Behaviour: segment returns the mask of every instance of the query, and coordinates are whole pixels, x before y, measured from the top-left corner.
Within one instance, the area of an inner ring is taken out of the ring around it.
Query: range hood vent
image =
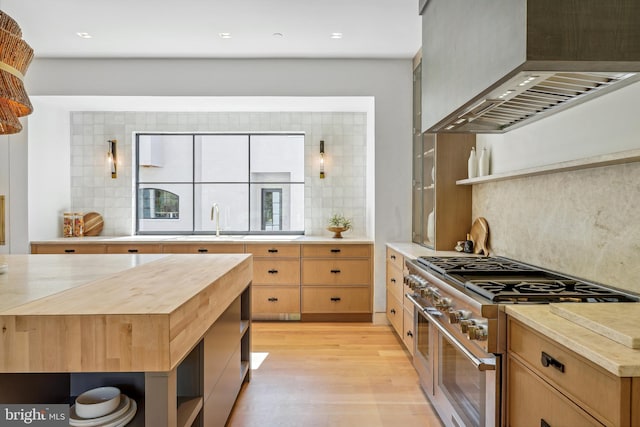
[[[422,39],[422,93],[421,130],[429,132],[503,133],[640,80],[640,0],[429,0],[420,3],[423,18]]]
[[[555,73],[545,72],[521,72],[514,78],[490,92],[483,100],[442,125],[438,132],[477,132],[481,133],[504,132],[523,124],[556,112],[584,101],[586,98],[605,93],[615,84],[630,83],[637,80],[640,76],[636,73],[559,72]]]

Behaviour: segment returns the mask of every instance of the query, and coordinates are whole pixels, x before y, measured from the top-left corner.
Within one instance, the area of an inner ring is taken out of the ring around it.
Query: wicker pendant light
[[[33,50],[22,38],[22,32],[16,21],[0,10],[0,134],[10,134],[20,132],[22,126],[18,118],[30,114],[33,109],[23,84],[24,75],[33,58]]]

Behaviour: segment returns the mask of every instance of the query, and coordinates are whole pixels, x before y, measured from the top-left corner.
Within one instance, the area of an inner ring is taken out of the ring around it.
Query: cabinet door
[[[166,253],[244,253],[244,244],[236,244],[230,243],[226,244],[188,244],[172,243],[163,245],[163,252]]]
[[[158,244],[128,244],[124,245],[120,244],[115,245],[110,243],[106,248],[108,253],[162,253],[162,245]]]
[[[302,264],[302,280],[304,285],[331,285],[370,284],[370,263],[368,259],[303,259]]]
[[[392,325],[394,329],[400,338],[404,337],[403,336],[403,312],[402,303],[396,298],[391,290],[387,289],[386,297],[387,299],[387,307],[386,314],[388,319]]]
[[[256,314],[266,313],[270,314],[281,313],[300,313],[300,287],[270,286],[253,286],[252,291],[252,312]]]
[[[300,282],[300,263],[298,259],[274,259],[254,258],[253,263],[253,270],[254,274],[253,279],[253,284],[299,284]]]
[[[325,244],[304,244],[302,250],[302,257],[309,257],[335,258],[344,257],[371,257],[371,245],[359,244],[333,244],[329,245]]]
[[[37,254],[98,254],[106,252],[106,246],[102,244],[54,244],[50,245],[32,245],[32,253]]]
[[[508,426],[521,426],[579,426],[583,427],[603,425],[581,409],[523,365],[510,356],[508,362]]]
[[[254,257],[283,257],[300,258],[300,245],[296,244],[293,245],[289,244],[286,245],[282,244],[246,244],[246,252],[254,255]]]
[[[335,287],[302,287],[302,313],[371,313],[371,295],[368,287],[351,287],[347,288]]]
[[[403,292],[404,288],[402,272],[396,268],[393,264],[387,262],[386,277],[386,284],[387,288],[393,295],[397,299],[402,303],[404,297]]]

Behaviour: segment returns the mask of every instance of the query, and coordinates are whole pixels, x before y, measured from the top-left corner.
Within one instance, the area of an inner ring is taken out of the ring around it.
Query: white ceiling
[[[421,22],[417,10],[419,0],[142,0],[0,0],[0,8],[18,22],[22,29],[24,38],[34,50],[37,57],[218,58],[412,58],[421,46]],[[77,36],[78,31],[88,33],[93,37],[85,40]],[[330,35],[335,32],[343,33],[343,39],[331,39]],[[233,38],[223,40],[218,33],[229,32]],[[272,33],[281,33],[283,37],[275,37]]]

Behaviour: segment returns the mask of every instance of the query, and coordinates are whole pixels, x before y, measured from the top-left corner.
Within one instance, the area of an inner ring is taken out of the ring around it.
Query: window
[[[136,182],[137,202],[136,233],[141,234],[198,234],[215,233],[217,225],[223,234],[276,233],[302,234],[304,230],[304,135],[298,134],[137,134],[136,138],[137,168]],[[214,215],[214,203],[219,209],[219,225]]]

